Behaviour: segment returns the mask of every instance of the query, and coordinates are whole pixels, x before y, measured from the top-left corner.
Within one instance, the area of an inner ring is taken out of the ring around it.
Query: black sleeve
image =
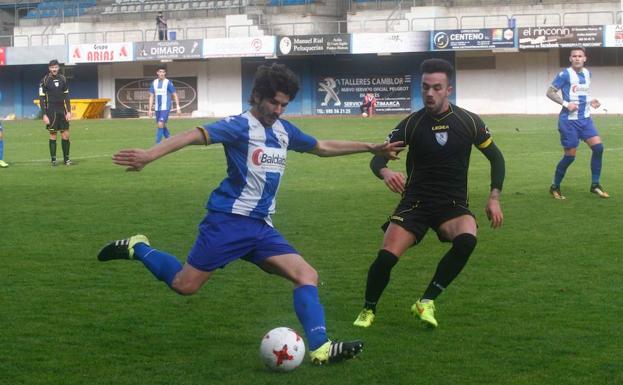
[[[390,133],[387,137],[385,142],[393,143],[398,141],[402,141],[406,146],[407,142],[407,139],[409,136],[413,126],[409,124],[415,114],[411,114],[397,125]],[[381,179],[380,170],[387,167],[388,159],[384,157],[379,155],[375,155],[370,162],[370,167],[375,176]]]
[[[491,189],[497,189],[501,191],[502,189],[505,176],[505,161],[503,155],[495,143],[492,142],[486,147],[479,150],[486,156],[489,161],[491,165]]]
[[[375,176],[376,176],[380,179],[383,179],[380,173],[380,170],[387,167],[388,159],[384,157],[379,155],[374,155],[370,162],[370,167]]]
[[[43,113],[43,114],[47,114],[47,110],[46,85],[45,86],[47,76],[41,80],[41,81],[39,85],[39,97],[40,107]]]
[[[65,77],[63,77],[64,88],[63,93],[64,91],[64,101],[66,109],[66,112],[71,112],[71,107],[70,103],[69,92],[67,82]]]

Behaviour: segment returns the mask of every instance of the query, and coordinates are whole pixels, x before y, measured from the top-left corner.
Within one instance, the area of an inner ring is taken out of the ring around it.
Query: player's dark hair
[[[157,70],[157,71],[162,70],[166,71],[165,72],[167,71],[167,67],[164,65],[158,65]]]
[[[586,49],[584,47],[580,46],[575,46],[571,48],[569,52],[569,56],[571,56],[571,53],[574,51],[579,50],[583,52],[586,57]]]
[[[435,58],[431,58],[423,61],[420,67],[421,74],[442,73],[446,73],[449,83],[451,81],[454,75],[454,68],[451,63],[446,60],[442,59]]]
[[[283,64],[275,63],[269,66],[265,65],[259,66],[255,75],[253,87],[249,101],[252,106],[255,106],[257,101],[260,101],[266,98],[274,98],[277,92],[281,92],[289,96],[291,101],[294,99],[299,89],[299,80],[296,74]]]
[[[50,59],[49,66],[59,65],[59,61],[56,59],[52,59],[51,61]]]

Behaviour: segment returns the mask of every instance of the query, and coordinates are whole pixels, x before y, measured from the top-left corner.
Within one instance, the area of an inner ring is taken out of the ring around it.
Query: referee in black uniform
[[[49,146],[52,166],[56,166],[57,131],[61,131],[64,164],[68,166],[72,164],[69,155],[70,146],[69,135],[69,122],[71,119],[71,108],[69,96],[69,92],[66,79],[62,74],[59,74],[59,61],[55,59],[49,62],[49,73],[44,76],[41,81],[39,87],[39,96],[40,104],[43,114],[43,120],[50,135]]]
[[[435,231],[440,241],[453,243],[451,249],[443,256],[429,285],[421,297],[412,305],[411,310],[415,316],[429,326],[437,327],[434,300],[458,275],[466,264],[477,243],[477,222],[468,207],[467,178],[472,145],[476,146],[491,163],[491,190],[485,211],[493,229],[502,226],[503,218],[499,200],[505,173],[504,157],[492,140],[490,132],[479,116],[450,103],[448,99],[452,89],[450,83],[455,71],[449,62],[439,59],[429,59],[422,63],[421,93],[425,107],[404,119],[389,135],[389,142],[403,141],[408,147],[406,182],[403,174],[388,169],[386,158],[375,156],[370,163],[375,175],[383,180],[391,191],[402,194],[402,199],[384,227],[385,233],[382,247],[368,273],[364,307],[354,324],[361,327],[370,327],[375,317],[377,303],[390,278],[390,271],[406,250],[421,241],[430,227]]]

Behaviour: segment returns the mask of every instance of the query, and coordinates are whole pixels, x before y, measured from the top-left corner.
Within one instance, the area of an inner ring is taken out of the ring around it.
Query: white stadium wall
[[[462,70],[459,64],[457,69],[456,90],[457,104],[467,109],[483,114],[557,114],[561,108],[545,96],[546,91],[557,73],[561,70],[558,50],[553,49],[548,51],[532,52],[495,53],[496,68],[485,70]],[[587,66],[593,75],[591,87],[591,96],[599,100],[608,113],[623,113],[623,97],[615,85],[623,83],[623,67],[590,67],[590,57]],[[464,55],[469,55],[474,53],[458,53],[457,57]],[[606,113],[603,108],[593,113]]]
[[[196,61],[183,61],[167,63],[168,77],[197,77],[197,97],[198,103],[196,116],[225,116],[240,113],[242,106],[240,67],[240,58],[232,58],[230,59],[216,59]],[[116,109],[115,100],[115,79],[131,79],[144,77],[143,66],[147,64],[152,65],[158,64],[153,62],[130,62],[122,63],[99,64],[98,69],[98,90],[100,98],[109,98],[111,107]]]

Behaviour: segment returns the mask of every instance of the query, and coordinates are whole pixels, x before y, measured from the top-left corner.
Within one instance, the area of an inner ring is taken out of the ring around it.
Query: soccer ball
[[[284,327],[278,327],[265,334],[262,340],[260,348],[260,355],[265,365],[272,370],[286,372],[296,369],[301,363],[305,355],[305,345],[303,340],[294,329]]]
[[[368,117],[368,114],[365,112],[364,112],[360,115],[364,118]]]

